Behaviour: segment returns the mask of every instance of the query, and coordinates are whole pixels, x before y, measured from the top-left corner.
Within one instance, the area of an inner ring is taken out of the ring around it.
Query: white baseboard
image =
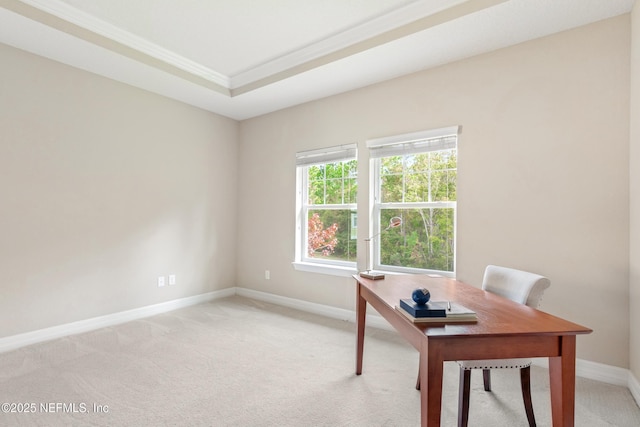
[[[66,324],[2,338],[0,338],[0,352],[5,352],[29,345],[75,334],[82,333],[131,321],[167,312],[181,308],[229,296],[235,295],[235,287],[207,293],[125,311]]]
[[[622,386],[628,386],[631,375],[630,370],[622,368],[581,359],[576,359],[576,374],[582,377],[607,383]]]
[[[581,359],[576,359],[576,375],[585,378],[619,386],[628,386],[631,374],[628,369],[621,368]],[[535,366],[539,366],[548,369],[548,358],[534,358],[533,363]]]
[[[312,313],[339,320],[349,321],[355,324],[356,315],[355,311],[337,308],[329,306],[276,295],[244,288],[236,288],[237,295],[253,299]],[[369,314],[366,321],[369,326],[387,330],[394,331],[393,327],[379,315]]]
[[[320,315],[331,318],[353,322],[355,322],[355,312],[324,305],[276,295],[249,289],[237,287],[236,292],[237,295],[252,299],[270,303]]]
[[[637,379],[634,375],[630,373],[629,378],[628,387],[637,404],[640,406],[640,384]]]

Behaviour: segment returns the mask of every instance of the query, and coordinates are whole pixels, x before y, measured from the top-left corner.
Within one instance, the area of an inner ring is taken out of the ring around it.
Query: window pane
[[[457,170],[457,155],[456,150],[447,150],[430,153],[431,176],[430,181],[431,201],[455,201],[457,197],[456,192]]]
[[[309,166],[307,171],[308,173],[309,181],[324,180],[325,176],[325,166],[323,165],[315,165],[313,166]]]
[[[356,203],[357,191],[357,161],[354,160],[346,162],[338,162],[308,167],[308,200],[309,205],[320,205],[343,204]]]
[[[405,173],[424,173],[430,169],[430,153],[422,153],[409,155],[404,156]]]
[[[311,205],[320,205],[324,204],[324,193],[325,181],[309,181],[308,196],[308,203]]]
[[[432,201],[456,201],[457,196],[456,193],[456,189],[457,171],[455,170],[441,170],[432,172],[431,177],[431,189]]]
[[[357,176],[357,160],[350,160],[352,161],[345,162],[343,163],[344,167],[344,174],[345,178],[356,178]]]
[[[325,204],[343,204],[343,180],[340,178],[337,179],[328,179],[326,182],[326,197]]]
[[[402,218],[403,222],[400,228],[394,228],[382,233],[379,239],[381,265],[387,265],[445,271],[453,271],[454,265],[454,208],[424,208],[422,209],[384,209],[381,213],[381,224],[388,224],[391,217],[398,216]]]
[[[403,163],[403,156],[392,156],[390,157],[386,157],[381,159],[381,176],[392,174],[401,174],[404,168]]]
[[[423,172],[421,173],[413,173],[405,175],[405,195],[404,202],[429,202],[429,172]]]
[[[349,204],[355,204],[357,201],[357,178],[349,178],[345,180],[345,198],[344,203]]]
[[[395,175],[385,175],[381,176],[381,202],[386,203],[395,203],[403,202],[404,191],[403,186],[403,178],[401,174]]]
[[[349,261],[356,262],[356,233],[357,221],[356,212],[349,209],[337,210],[331,210],[309,210],[308,215],[308,251],[307,256],[313,258],[331,260]]]
[[[404,181],[405,191],[404,202],[425,202],[429,201],[429,153],[423,153],[421,154],[407,155],[404,159],[405,167],[404,174],[405,172]]]

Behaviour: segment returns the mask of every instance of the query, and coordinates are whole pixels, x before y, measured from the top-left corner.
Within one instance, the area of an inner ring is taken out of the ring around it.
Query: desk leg
[[[574,427],[575,403],[575,371],[576,349],[576,335],[560,336],[561,353],[561,357],[549,357],[550,389],[553,427]]]
[[[421,388],[421,427],[440,427],[442,395],[443,371],[444,362],[441,349],[439,348],[440,344],[432,342],[425,338],[421,343],[420,352],[419,372]]]
[[[363,352],[365,331],[366,311],[367,301],[361,296],[361,287],[360,283],[357,283],[356,317],[357,338],[356,349],[356,375],[361,375],[363,362]]]

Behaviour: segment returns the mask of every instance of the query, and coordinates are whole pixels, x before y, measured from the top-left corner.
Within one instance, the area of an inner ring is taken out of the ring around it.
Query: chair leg
[[[533,410],[531,394],[530,377],[530,367],[520,369],[521,386],[524,403],[526,413],[529,424],[530,427],[536,427],[536,424]]]
[[[483,369],[483,376],[484,390],[488,392],[491,391],[491,379],[490,370],[488,369]]]
[[[470,384],[470,380],[471,370],[460,368],[460,381],[459,386],[458,409],[458,427],[467,427],[468,422],[469,408]]]

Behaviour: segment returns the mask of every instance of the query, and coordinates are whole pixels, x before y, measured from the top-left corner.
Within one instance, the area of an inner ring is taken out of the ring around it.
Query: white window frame
[[[334,260],[316,259],[308,256],[307,251],[308,231],[307,220],[309,208],[317,209],[317,207],[308,205],[308,167],[315,165],[340,161],[357,160],[357,144],[347,144],[296,153],[296,216],[295,259],[292,266],[297,270],[348,277],[357,272],[356,262]],[[346,209],[357,211],[357,203],[351,204],[341,204],[331,205],[333,209]]]
[[[370,157],[370,231],[370,237],[379,234],[388,224],[380,224],[381,210],[385,208],[452,208],[454,212],[454,235],[457,241],[457,201],[441,202],[387,203],[381,203],[380,158],[398,155],[444,150],[450,147],[450,137],[456,137],[453,146],[457,148],[457,142],[460,131],[460,126],[451,126],[444,128],[368,140],[367,145]],[[384,265],[381,264],[379,238],[371,240],[369,257],[372,261],[372,269],[390,272],[407,273],[423,273],[436,274],[455,278],[457,243],[454,247],[453,272]]]

